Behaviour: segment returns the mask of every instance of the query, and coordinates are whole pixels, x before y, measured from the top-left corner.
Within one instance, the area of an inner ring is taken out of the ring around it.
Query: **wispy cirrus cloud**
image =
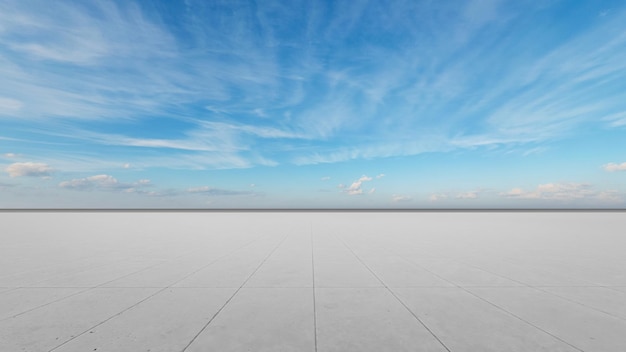
[[[58,0],[52,12],[46,0],[23,1],[5,0],[0,5],[0,117],[4,121],[1,142],[46,166],[14,167],[12,176],[46,176],[48,164],[60,170],[94,176],[63,181],[62,189],[157,193],[138,182],[123,182],[109,175],[162,169],[177,170],[232,169],[291,164],[302,165],[405,156],[427,153],[486,149],[535,156],[550,142],[595,125],[617,132],[626,124],[626,92],[621,88],[626,78],[626,12],[622,5],[598,18],[577,12],[576,21],[560,20],[562,2],[479,0],[440,3],[403,0],[391,2],[326,2],[324,6],[270,0],[265,2],[241,1],[216,4],[200,0],[180,2],[95,1],[87,2]],[[561,183],[529,190],[512,190],[501,195],[508,199],[611,198],[613,194]],[[384,187],[368,187],[384,176],[371,174],[339,186],[340,192],[350,195],[385,194]],[[239,195],[240,191],[205,186],[188,188],[188,183],[179,190],[158,190],[159,195]],[[430,200],[474,204],[478,191],[434,193]],[[623,164],[605,164],[606,171],[621,171]],[[392,201],[406,201],[405,195],[392,195]]]

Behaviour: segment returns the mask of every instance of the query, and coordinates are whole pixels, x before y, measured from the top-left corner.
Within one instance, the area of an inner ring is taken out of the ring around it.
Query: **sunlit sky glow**
[[[446,1],[296,1],[168,0],[140,1],[0,0],[0,208],[465,208],[626,208],[626,1],[492,0]]]

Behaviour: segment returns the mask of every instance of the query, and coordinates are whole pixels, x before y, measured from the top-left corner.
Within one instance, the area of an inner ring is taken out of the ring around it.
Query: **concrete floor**
[[[626,351],[626,213],[157,213],[22,213],[0,212],[0,351],[169,351],[377,351],[607,351]]]

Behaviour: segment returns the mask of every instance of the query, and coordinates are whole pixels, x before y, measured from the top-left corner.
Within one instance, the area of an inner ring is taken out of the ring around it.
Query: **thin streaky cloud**
[[[474,0],[441,2],[400,0],[391,2],[353,1],[242,1],[230,2],[139,0],[54,1],[0,1],[0,81],[0,182],[15,184],[0,201],[0,208],[20,204],[95,204],[83,190],[96,190],[113,204],[170,204],[183,207],[255,206],[386,207],[398,197],[413,197],[403,205],[420,207],[541,206],[558,203],[567,206],[625,207],[626,181],[620,177],[626,144],[626,3],[610,0],[591,2]],[[331,180],[336,191],[317,193],[314,179]],[[264,190],[247,199],[225,196],[248,190]],[[152,180],[163,187],[142,185],[135,180]],[[14,165],[17,160],[38,165]]]

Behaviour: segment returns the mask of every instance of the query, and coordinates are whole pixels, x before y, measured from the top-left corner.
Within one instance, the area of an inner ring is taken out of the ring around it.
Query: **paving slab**
[[[360,258],[363,262],[368,267],[389,287],[450,287],[454,285],[415,265],[411,265],[406,259],[393,255],[367,255]]]
[[[14,287],[19,287],[36,285],[44,281],[66,276],[77,275],[92,270],[104,267],[111,262],[110,260],[105,262],[90,260],[73,261],[69,263],[64,263],[60,265],[55,265],[55,261],[51,260],[49,265],[37,269],[22,271],[17,270],[0,278],[0,283],[5,286]],[[48,260],[40,258],[35,261],[44,263]],[[7,265],[9,268],[13,265]]]
[[[314,311],[313,306],[313,290],[304,288],[273,288],[269,289],[255,288],[243,288],[236,294],[232,300],[200,334],[185,351],[189,352],[212,351],[228,352],[233,351],[281,352],[303,351],[315,351]]]
[[[448,346],[451,351],[464,352],[495,352],[508,351],[513,352],[542,351],[549,352],[553,351],[574,352],[578,350],[529,324],[482,300],[460,288],[394,288],[393,290],[404,303]]]
[[[383,287],[383,285],[354,255],[347,247],[334,236],[323,236],[316,238],[313,245],[313,251],[315,275],[315,287],[336,287],[340,288],[373,287]]]
[[[169,261],[159,265],[128,275],[118,278],[107,283],[102,287],[158,287],[163,288],[171,285],[204,266],[206,264],[195,262],[191,263],[187,261]]]
[[[452,283],[461,287],[472,286],[493,286],[497,287],[504,286],[524,286],[523,284],[510,280],[486,271],[474,267],[470,267],[465,264],[455,261],[450,260],[444,261],[423,261],[416,264]],[[414,261],[410,258],[406,258],[410,261]]]
[[[582,279],[576,278],[570,273],[565,271],[559,272],[555,272],[544,269],[538,268],[528,265],[523,265],[506,261],[498,261],[484,257],[479,263],[468,263],[468,265],[477,267],[477,268],[525,285],[536,286],[586,286],[594,284]]]
[[[305,236],[300,235],[296,236],[289,236],[264,263],[255,273],[246,284],[245,287],[313,287],[313,281],[312,259],[311,240],[309,235]]]
[[[0,293],[0,321],[11,317],[64,298],[85,290],[85,288],[20,288],[3,293]]]
[[[329,352],[333,351],[346,352],[413,351],[446,351],[444,346],[385,288],[363,288],[359,289],[341,288],[317,288],[316,294],[317,330],[318,352]]]
[[[525,288],[468,288],[468,290],[536,326],[585,351],[600,351],[605,352],[626,350],[626,321],[590,308],[585,307],[554,296],[536,289],[527,287]]]
[[[622,292],[606,287],[538,287],[542,290],[559,296],[612,315],[626,320],[626,292]]]
[[[229,255],[217,260],[186,277],[181,277],[181,280],[174,285],[176,287],[202,287],[211,288],[230,287],[239,288],[250,277],[264,260],[278,244],[276,238],[267,239],[248,247],[242,248]]]
[[[0,232],[0,320],[0,351],[48,351],[58,346],[60,351],[112,351],[181,350],[192,341],[189,351],[251,351],[263,350],[314,351],[317,340],[317,351],[445,351],[444,343],[452,351],[571,351],[572,345],[584,351],[626,352],[624,318],[626,282],[625,236],[615,229],[626,228],[625,214],[541,213],[251,213],[247,212],[147,213],[0,213],[0,222],[9,230]],[[106,288],[88,289],[71,296],[75,290],[60,285],[98,285],[114,277]],[[406,308],[368,269],[372,270],[407,304]],[[243,284],[231,301],[218,311]],[[39,288],[36,283],[57,287]]]
[[[235,289],[195,289],[185,288],[181,289],[169,288],[101,325],[74,339],[54,351],[61,352],[88,351],[108,352],[133,352],[142,351],[161,352],[182,351],[200,330],[234,293]]]
[[[315,269],[315,287],[330,287],[345,288],[368,287],[383,287],[383,285],[371,272],[347,251],[344,251],[342,259],[336,259],[320,258],[316,252],[315,257],[314,265]]]
[[[98,324],[128,308],[153,294],[157,290],[144,288],[132,289],[121,289],[101,288],[88,291],[18,316],[0,322],[0,351],[48,351],[58,346]]]
[[[67,275],[59,275],[55,277],[31,283],[24,287],[93,287],[105,284],[109,282],[149,267],[151,263],[145,263],[134,261],[129,262],[123,261],[116,261],[91,269]]]

